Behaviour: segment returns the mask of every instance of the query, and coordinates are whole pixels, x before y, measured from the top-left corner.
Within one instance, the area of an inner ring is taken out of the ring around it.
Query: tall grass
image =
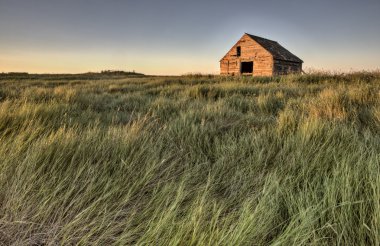
[[[237,78],[199,75],[177,77],[114,78],[99,80],[60,78],[1,78],[0,83],[0,244],[31,245],[91,244],[100,245],[337,245],[380,245],[380,75],[376,73],[357,73],[347,75],[315,74],[267,78]]]

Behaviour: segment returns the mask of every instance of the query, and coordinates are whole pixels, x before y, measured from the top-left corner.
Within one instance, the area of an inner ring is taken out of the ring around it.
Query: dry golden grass
[[[325,73],[268,78],[230,77],[191,75],[180,77],[124,77],[106,78],[66,76],[36,76],[20,78],[0,77],[0,244],[9,245],[285,245],[380,245],[380,135],[380,73],[338,74]]]

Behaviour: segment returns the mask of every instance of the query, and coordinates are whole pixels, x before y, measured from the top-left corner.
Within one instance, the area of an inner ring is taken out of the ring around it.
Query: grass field
[[[99,79],[87,79],[63,76],[0,77],[0,245],[54,245],[58,244],[131,245],[380,245],[380,72],[340,75],[316,74],[270,78],[236,78],[212,76],[152,77],[103,77]]]

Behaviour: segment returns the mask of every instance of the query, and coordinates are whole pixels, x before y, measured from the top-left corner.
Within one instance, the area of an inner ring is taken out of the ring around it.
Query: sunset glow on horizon
[[[219,73],[219,60],[245,32],[277,41],[302,59],[306,68],[346,71],[355,70],[372,70],[379,69],[380,45],[380,33],[377,29],[380,25],[380,2],[375,0],[353,1],[324,0],[312,3],[299,0],[286,1],[256,1],[240,0],[235,2],[225,1],[175,1],[171,0],[157,1],[106,1],[78,1],[38,0],[34,1],[8,0],[0,0],[0,72],[59,73],[72,73],[97,72],[106,69],[113,69],[138,72],[157,75],[178,75],[188,73]]]

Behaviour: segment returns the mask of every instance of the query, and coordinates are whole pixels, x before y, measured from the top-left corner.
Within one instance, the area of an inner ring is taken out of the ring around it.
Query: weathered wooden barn
[[[302,65],[303,61],[283,47],[278,42],[245,33],[241,38],[228,52],[220,61],[220,71],[221,75],[239,75],[262,76],[266,76],[281,75],[293,73],[298,73],[302,72]]]

